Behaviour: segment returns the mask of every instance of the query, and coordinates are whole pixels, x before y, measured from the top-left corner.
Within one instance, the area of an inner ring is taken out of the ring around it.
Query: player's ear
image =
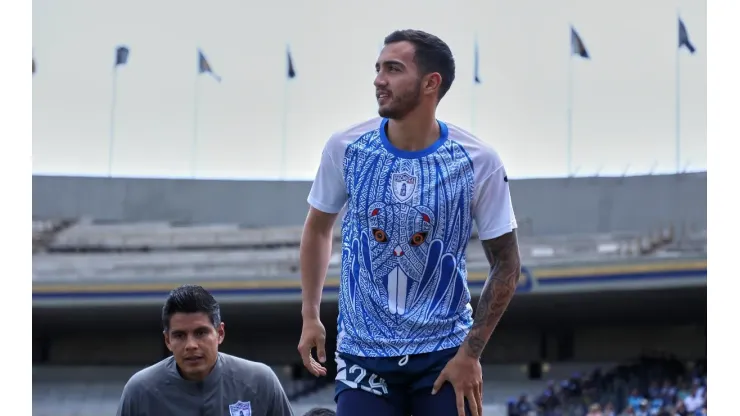
[[[225,325],[222,321],[218,326],[217,329],[218,338],[218,342],[220,345],[223,341],[225,337]]]
[[[423,84],[423,92],[428,95],[434,95],[436,96],[441,85],[442,78],[440,74],[434,71],[433,73],[426,75]]]
[[[169,335],[167,331],[163,331],[164,341],[169,351],[172,352],[172,348],[171,346],[170,339]]]

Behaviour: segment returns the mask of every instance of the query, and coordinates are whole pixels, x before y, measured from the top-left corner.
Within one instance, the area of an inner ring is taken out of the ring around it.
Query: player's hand
[[[472,416],[483,416],[482,399],[482,368],[479,360],[466,354],[462,347],[455,356],[448,362],[435,382],[433,386],[432,394],[436,394],[445,382],[450,382],[455,391],[458,416],[466,416],[465,409],[465,402],[466,398]]]
[[[325,343],[326,337],[326,329],[317,317],[312,319],[304,319],[301,336],[298,346],[298,350],[302,358],[303,364],[310,373],[317,377],[326,375],[326,368],[322,366],[319,362],[324,363],[326,360]],[[313,347],[317,349],[318,363],[312,354]]]

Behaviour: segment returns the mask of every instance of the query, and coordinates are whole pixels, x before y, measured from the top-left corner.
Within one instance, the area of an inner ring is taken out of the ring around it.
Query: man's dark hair
[[[336,416],[336,412],[330,409],[324,408],[315,408],[310,410],[302,416]]]
[[[214,327],[216,327],[221,323],[220,308],[219,304],[207,290],[200,286],[187,284],[179,287],[171,291],[162,309],[162,323],[165,333],[169,330],[170,321],[172,316],[177,313],[203,313],[207,315]]]
[[[436,72],[440,74],[442,79],[439,89],[438,100],[441,100],[450,88],[455,78],[455,64],[453,55],[448,45],[439,38],[431,34],[418,30],[407,29],[395,31],[386,37],[384,41],[384,45],[406,41],[414,45],[415,52],[414,61],[418,68],[421,76]]]

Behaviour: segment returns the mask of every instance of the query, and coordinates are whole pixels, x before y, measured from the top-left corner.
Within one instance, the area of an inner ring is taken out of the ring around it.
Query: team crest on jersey
[[[406,172],[402,172],[400,173],[393,173],[391,182],[393,194],[397,201],[402,203],[408,201],[413,195],[417,182],[417,177]]]
[[[229,405],[230,416],[252,416],[251,406],[251,402],[247,401],[247,402],[238,401],[235,403]]]

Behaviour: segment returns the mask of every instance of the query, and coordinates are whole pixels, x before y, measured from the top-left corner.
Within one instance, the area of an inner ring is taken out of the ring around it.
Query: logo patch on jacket
[[[252,416],[251,407],[251,402],[247,401],[248,402],[237,401],[236,403],[229,405],[230,416]]]

